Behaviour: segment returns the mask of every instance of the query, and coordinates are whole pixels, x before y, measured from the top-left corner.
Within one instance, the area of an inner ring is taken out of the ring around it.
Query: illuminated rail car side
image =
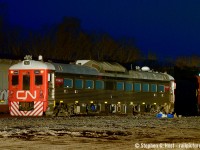
[[[28,57],[27,59],[16,64],[11,66],[9,69],[9,102],[10,114],[13,116],[42,116],[43,114],[46,110],[48,106],[49,101],[48,100],[48,89],[50,85],[48,83],[51,79],[51,77],[54,73],[55,68],[49,63],[45,63],[42,61],[36,61],[32,60]]]
[[[174,99],[174,91],[175,85],[173,77],[167,74],[148,71],[132,71],[126,71],[126,69],[118,64],[115,63],[113,64],[105,62],[100,62],[92,60],[83,60],[75,62],[76,64],[67,64],[52,63],[55,67],[56,76],[55,91],[55,99],[57,104],[62,103],[68,106],[68,111],[74,113],[87,113],[88,111],[93,112],[120,113],[133,113],[133,107],[137,107],[138,111],[145,111],[147,105],[154,106],[159,106],[164,105],[173,111]],[[87,109],[88,105],[90,107]]]

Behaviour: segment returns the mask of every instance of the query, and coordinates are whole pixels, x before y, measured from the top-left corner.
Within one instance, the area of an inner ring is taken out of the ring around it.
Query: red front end
[[[9,104],[10,114],[13,116],[42,116],[43,114],[46,110],[48,105],[47,96],[48,82],[48,71],[44,69],[27,69],[29,70],[23,69],[19,70],[9,70]]]

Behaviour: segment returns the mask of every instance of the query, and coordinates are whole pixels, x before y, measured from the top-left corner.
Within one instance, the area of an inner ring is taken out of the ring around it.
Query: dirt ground
[[[34,150],[38,149],[43,150],[53,150],[57,149],[62,150],[77,150],[104,149],[109,150],[114,149],[116,150],[121,149],[125,150],[128,149],[180,149],[178,150],[187,149],[200,149],[200,117],[163,118],[159,119],[152,115],[125,116],[105,116],[71,117],[66,118],[58,117],[54,118],[46,117],[47,118],[42,117],[38,118],[30,117],[23,118],[23,117],[0,117],[0,149],[5,150]]]

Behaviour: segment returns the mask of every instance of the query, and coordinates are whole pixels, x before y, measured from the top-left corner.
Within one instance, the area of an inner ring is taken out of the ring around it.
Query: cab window
[[[42,85],[43,81],[42,83],[43,79],[42,75],[38,75],[36,76],[35,77],[35,85]]]
[[[30,90],[30,75],[23,75],[23,90]]]
[[[19,80],[18,75],[13,75],[12,78],[12,84],[13,86],[18,85]]]

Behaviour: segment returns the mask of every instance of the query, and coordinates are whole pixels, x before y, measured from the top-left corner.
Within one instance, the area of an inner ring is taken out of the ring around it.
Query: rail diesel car
[[[79,60],[74,63],[66,64],[48,62],[44,62],[41,55],[38,60],[32,60],[31,57],[26,57],[26,59],[16,64],[12,65],[9,69],[9,104],[10,114],[13,116],[36,116],[49,115],[58,116],[72,114],[90,114],[107,113],[126,114],[136,112],[147,112],[160,111],[164,108],[167,113],[173,111],[174,101],[174,91],[175,87],[174,78],[168,74],[151,71],[148,67],[136,68],[136,70],[131,70],[127,71],[122,65],[115,63],[102,62],[91,60]]]

